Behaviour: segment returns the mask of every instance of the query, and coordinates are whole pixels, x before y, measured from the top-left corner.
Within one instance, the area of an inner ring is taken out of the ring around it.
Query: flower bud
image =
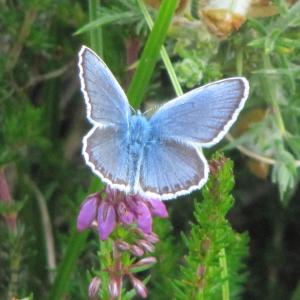
[[[135,245],[132,245],[130,248],[130,252],[134,255],[139,257],[143,256],[144,252],[145,251],[141,248]]]
[[[147,257],[140,260],[134,264],[135,267],[139,266],[143,266],[153,264],[157,262],[157,259],[155,257],[151,256],[149,257]]]
[[[138,246],[139,246],[145,250],[145,251],[150,252],[154,252],[155,248],[154,248],[153,244],[152,244],[149,242],[145,240],[140,240],[137,242]]]
[[[130,279],[134,288],[135,289],[137,294],[143,298],[146,298],[148,294],[147,289],[143,282],[136,278],[137,277],[131,276],[130,275]]]
[[[159,242],[159,237],[153,232],[149,233],[151,234],[144,234],[144,238],[151,243],[154,244],[158,242]]]
[[[117,298],[119,296],[120,292],[120,288],[118,283],[116,279],[112,278],[109,284],[109,292],[112,298]]]
[[[130,246],[127,242],[118,240],[118,241],[115,242],[116,247],[121,251],[126,251],[130,249]]]
[[[101,279],[97,277],[94,277],[90,283],[88,290],[88,295],[90,299],[94,299],[97,295],[101,285]]]

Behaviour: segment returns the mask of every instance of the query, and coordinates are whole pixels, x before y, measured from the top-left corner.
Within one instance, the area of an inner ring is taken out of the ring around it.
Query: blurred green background
[[[77,55],[81,45],[97,45],[96,50],[103,58],[126,91],[149,32],[148,26],[137,2],[133,0],[73,1],[69,0],[17,1],[0,0],[0,215],[0,299],[20,299],[33,295],[33,299],[47,299],[52,288],[57,266],[63,262],[80,205],[88,192],[92,175],[81,155],[81,139],[88,129],[85,107],[78,80]],[[250,80],[250,96],[245,109],[228,137],[213,149],[205,152],[208,158],[218,148],[234,161],[235,187],[234,191],[235,203],[227,216],[236,232],[249,232],[249,254],[246,260],[247,277],[239,299],[300,299],[300,194],[298,189],[300,158],[300,1],[205,1],[187,0],[180,2],[164,43],[183,91],[222,78],[243,75]],[[94,235],[89,235],[87,242],[79,245],[85,248],[78,260],[74,260],[74,268],[64,288],[67,295],[64,299],[87,299],[86,292],[90,277],[88,271],[98,266],[97,250],[98,242]],[[163,62],[159,58],[145,96],[142,105],[142,111],[175,97],[175,93]],[[193,218],[193,194],[184,198],[168,202],[174,238],[180,240],[180,232],[189,232],[190,222]],[[148,0],[147,7],[154,20],[160,1]],[[185,252],[183,243],[175,243],[179,253]]]

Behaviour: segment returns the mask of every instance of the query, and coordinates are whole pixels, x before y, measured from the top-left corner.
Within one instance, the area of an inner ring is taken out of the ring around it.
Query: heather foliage
[[[1,35],[0,68],[0,299],[7,299],[118,299],[131,299],[141,297],[152,299],[299,299],[299,268],[300,238],[299,170],[300,162],[299,49],[300,1],[224,1],[177,1],[133,0],[72,1],[68,0],[18,1],[0,0]],[[237,123],[221,144],[205,153],[210,162],[211,176],[205,188],[189,195],[163,204],[154,199],[149,202],[139,197],[133,198],[113,192],[92,175],[81,156],[81,139],[88,129],[84,104],[78,81],[77,54],[82,43],[89,46],[103,58],[126,91],[132,106],[147,110],[202,84],[230,76],[245,76],[250,82],[250,97]],[[225,154],[213,154],[217,148]]]

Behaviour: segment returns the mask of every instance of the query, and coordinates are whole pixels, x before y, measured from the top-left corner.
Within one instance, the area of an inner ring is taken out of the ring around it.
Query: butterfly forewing
[[[104,62],[89,48],[83,46],[79,53],[79,63],[78,63],[80,74],[81,89],[83,93],[87,107],[87,115],[90,122],[97,125],[97,123],[105,126],[114,124],[128,127],[128,121],[130,114],[130,110],[127,98],[124,92]]]
[[[161,107],[153,116],[150,121],[152,126],[158,131],[161,138],[172,139],[187,143],[191,142],[198,143],[205,147],[212,146],[221,140],[235,121],[245,102],[248,96],[249,90],[248,81],[241,76],[236,78],[231,78],[215,82],[191,91],[169,102]]]
[[[94,173],[100,177],[105,182],[119,189],[126,191],[128,187],[127,169],[128,155],[127,149],[128,145],[128,130],[130,114],[129,104],[126,95],[110,71],[102,60],[90,49],[83,46],[79,53],[79,64],[81,88],[83,93],[87,107],[87,115],[89,120],[94,126],[87,135],[83,139],[83,153],[86,163],[90,166]]]
[[[180,195],[188,194],[193,190],[200,188],[207,181],[208,173],[208,165],[206,159],[193,146],[180,143],[173,140],[167,140],[147,145],[144,150],[144,154],[141,166],[139,182],[141,190],[141,193],[151,196],[155,196],[165,200],[174,198]]]

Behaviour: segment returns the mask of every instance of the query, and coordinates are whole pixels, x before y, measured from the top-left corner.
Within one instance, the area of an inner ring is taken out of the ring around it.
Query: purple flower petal
[[[114,208],[111,204],[106,201],[101,201],[101,202],[98,209],[98,225],[99,235],[101,240],[106,240],[111,233],[114,229],[116,225],[116,213]]]
[[[148,199],[147,201],[149,202],[150,206],[150,210],[153,216],[157,216],[162,218],[166,218],[168,217],[168,213],[167,209],[165,205],[161,200],[153,199]]]
[[[134,214],[132,213],[124,202],[120,202],[118,205],[118,209],[117,209],[119,220],[124,224],[130,224],[134,222]]]
[[[96,194],[90,195],[81,206],[80,211],[77,218],[77,231],[81,231],[89,227],[95,219],[96,218],[97,208],[99,199],[99,195],[98,193]]]
[[[141,229],[146,233],[151,233],[152,231],[152,218],[151,213],[148,207],[145,202],[141,201],[137,201],[136,204],[135,208],[137,225]]]

